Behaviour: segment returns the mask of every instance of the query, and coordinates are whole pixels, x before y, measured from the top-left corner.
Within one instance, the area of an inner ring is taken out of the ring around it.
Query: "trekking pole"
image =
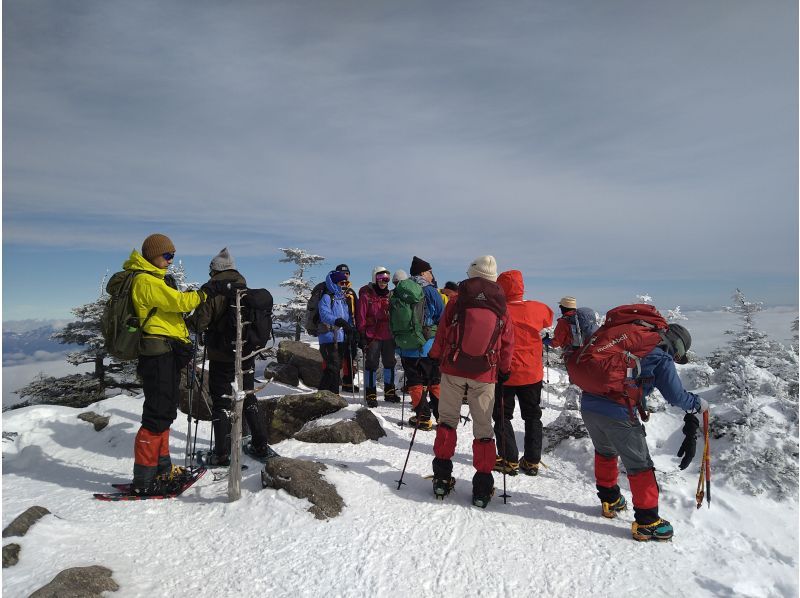
[[[503,454],[502,458],[504,462],[503,465],[503,494],[500,496],[504,499],[504,504],[507,504],[507,498],[510,498],[506,490],[506,471],[508,467],[508,462],[506,448],[505,423],[505,413],[504,390],[502,383],[498,383],[499,386],[501,410],[500,414],[501,418],[501,441]]]
[[[401,405],[401,418],[399,426],[402,431],[404,424],[404,409],[406,393],[406,374],[404,369],[403,371],[403,381]]]
[[[186,368],[191,368],[187,373],[187,381],[189,384],[189,392],[187,420],[188,426],[186,437],[186,442],[184,464],[184,468],[188,470],[193,459],[193,454],[190,459],[190,453],[192,441],[191,429],[193,393],[195,382],[195,375],[198,335],[195,333],[192,345],[192,358]]]
[[[414,429],[407,454],[401,474],[400,478],[401,479],[397,480],[398,484],[397,489],[399,490],[402,485],[404,484],[403,479],[410,455],[411,450],[414,444],[415,438],[419,425],[419,417],[417,417]],[[427,388],[426,386],[421,399],[421,402],[427,400]]]
[[[545,369],[546,377],[546,392],[545,397],[548,408],[550,408],[549,393],[549,358],[550,348],[549,344],[546,344],[546,371]],[[549,332],[546,337],[549,338]]]
[[[709,509],[710,507],[710,459],[708,411],[704,411],[703,416],[704,437],[705,439],[703,457],[700,468],[700,473],[696,495],[696,508],[700,510],[705,496]],[[705,492],[704,494],[703,483],[705,480]]]
[[[203,351],[201,373],[198,386],[201,398],[203,397],[203,388],[205,368],[206,352],[206,346],[204,342],[203,347]],[[192,448],[190,464],[193,464],[196,454],[197,434],[198,432],[199,418],[195,418],[195,429],[192,441]]]

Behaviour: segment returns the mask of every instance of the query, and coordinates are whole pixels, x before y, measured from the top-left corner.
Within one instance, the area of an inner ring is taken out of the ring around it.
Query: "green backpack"
[[[140,327],[131,296],[132,284],[135,276],[142,272],[125,270],[112,275],[105,289],[110,296],[107,302],[100,321],[102,334],[104,339],[106,352],[118,360],[133,360],[139,356],[139,342],[145,325],[157,310],[156,306],[151,309]]]
[[[423,329],[424,311],[424,297],[423,288],[410,278],[399,282],[397,286],[392,292],[389,303],[389,323],[397,347],[404,350],[417,350],[423,347],[427,339]]]

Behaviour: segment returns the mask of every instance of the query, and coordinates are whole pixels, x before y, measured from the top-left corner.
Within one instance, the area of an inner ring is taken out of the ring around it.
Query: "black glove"
[[[206,298],[206,300],[210,300],[220,294],[217,282],[210,281],[202,285],[200,289],[204,294]]]
[[[547,347],[551,347],[552,345],[552,340],[549,333],[546,333],[544,337],[543,338],[543,344]]]
[[[349,334],[352,330],[350,323],[342,318],[337,318],[333,324],[345,331],[344,332]]]
[[[510,372],[505,372],[499,371],[498,374],[498,382],[501,384],[505,384],[509,379],[511,375]]]
[[[691,463],[696,453],[696,433],[700,425],[698,418],[692,414],[686,414],[684,418],[685,423],[682,430],[685,436],[677,454],[678,457],[683,457],[678,467],[684,471]]]

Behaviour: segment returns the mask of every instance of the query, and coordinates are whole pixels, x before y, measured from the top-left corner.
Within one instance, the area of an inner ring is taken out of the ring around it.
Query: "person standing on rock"
[[[389,301],[391,293],[389,287],[390,273],[384,266],[376,266],[372,272],[372,282],[362,287],[358,294],[358,308],[356,320],[365,356],[365,384],[367,407],[377,407],[377,372],[379,363],[383,363],[384,399],[389,402],[399,402],[396,392],[394,380],[394,369],[396,364],[395,345],[389,323]]]
[[[204,461],[209,466],[226,466],[230,465],[231,429],[230,415],[231,407],[231,385],[235,378],[235,352],[231,346],[226,346],[225,338],[231,338],[229,310],[233,309],[229,294],[220,292],[210,300],[199,306],[189,319],[190,326],[198,333],[206,332],[206,348],[209,360],[209,390],[212,402],[212,423],[215,440],[214,452]],[[251,440],[242,447],[243,451],[259,461],[276,455],[268,443],[268,435],[265,421],[260,417],[254,389],[255,356],[241,362],[244,374],[243,389],[246,393],[243,408],[243,414],[252,435]],[[226,246],[210,261],[210,279],[203,288],[231,289],[246,288],[246,280],[238,271],[233,257]]]

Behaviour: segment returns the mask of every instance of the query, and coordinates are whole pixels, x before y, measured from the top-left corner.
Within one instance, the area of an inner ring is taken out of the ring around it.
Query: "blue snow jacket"
[[[420,276],[415,276],[411,278],[422,287],[425,301],[424,319],[423,326],[438,326],[439,321],[444,311],[444,302],[437,288],[425,279]],[[435,336],[431,336],[426,342],[421,349],[396,349],[396,353],[402,357],[427,357],[430,350],[433,345]]]
[[[642,371],[641,376],[645,381],[643,385],[643,399],[652,392],[653,388],[657,388],[669,403],[688,412],[700,409],[700,398],[696,395],[685,390],[678,376],[673,357],[659,345],[641,360]],[[581,398],[581,409],[606,416],[618,420],[627,420],[631,417],[628,407],[605,397],[584,392]]]
[[[340,343],[344,341],[344,331],[337,327],[335,340],[332,329],[337,319],[341,318],[347,321],[353,326],[353,323],[342,288],[332,282],[329,274],[326,278],[326,291],[322,296],[318,304],[318,308],[320,319],[320,330],[327,330],[327,332],[323,332],[318,335],[318,340],[320,344],[328,344],[336,342]]]

